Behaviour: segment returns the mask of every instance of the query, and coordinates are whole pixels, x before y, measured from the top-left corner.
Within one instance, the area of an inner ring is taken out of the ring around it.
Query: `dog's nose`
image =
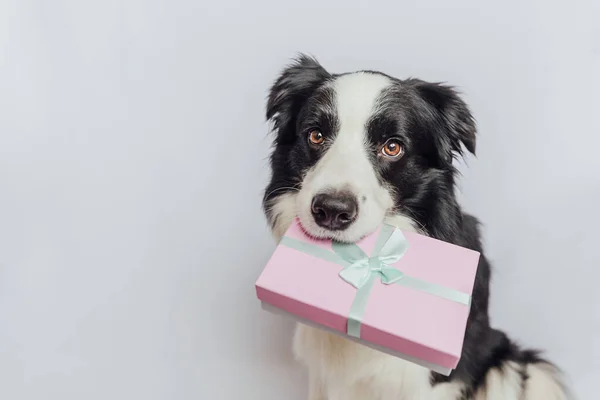
[[[344,191],[342,192],[317,194],[313,199],[311,208],[313,217],[316,223],[322,227],[331,230],[344,230],[356,220],[358,213],[358,202],[353,194]]]

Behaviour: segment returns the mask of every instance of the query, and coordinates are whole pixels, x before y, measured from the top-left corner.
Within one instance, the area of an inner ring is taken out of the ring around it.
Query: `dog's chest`
[[[294,352],[299,359],[306,363],[312,376],[322,385],[327,400],[362,400],[367,399],[380,400],[425,399],[430,398],[431,386],[429,379],[430,371],[419,366],[374,350],[327,332],[302,325],[298,325],[294,340]]]

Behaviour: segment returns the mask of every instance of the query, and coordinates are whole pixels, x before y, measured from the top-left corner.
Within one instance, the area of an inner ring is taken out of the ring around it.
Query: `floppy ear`
[[[311,94],[317,87],[331,76],[315,59],[302,54],[297,59],[282,72],[271,88],[267,103],[266,112],[267,120],[273,120],[275,130],[287,129],[294,126],[296,116],[304,103]]]
[[[420,96],[433,108],[436,124],[440,127],[439,132],[435,132],[435,139],[441,156],[450,160],[457,155],[463,155],[462,144],[470,153],[475,154],[476,146],[476,123],[466,103],[461,99],[456,91],[452,87],[437,83],[430,83],[417,80],[412,80]]]

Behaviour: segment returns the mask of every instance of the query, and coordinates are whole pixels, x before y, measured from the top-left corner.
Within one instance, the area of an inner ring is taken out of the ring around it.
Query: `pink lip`
[[[315,235],[308,231],[302,223],[301,219],[297,216],[295,219],[296,222],[304,234],[315,240],[332,240],[332,238],[329,238],[319,237]]]
[[[301,231],[306,235],[312,239],[318,241],[323,241],[340,240],[335,237],[335,235],[331,236],[319,236],[315,235],[307,230],[305,226],[303,225],[301,220],[300,217],[296,216],[295,220]],[[357,242],[368,236],[374,232],[369,232],[354,241]]]

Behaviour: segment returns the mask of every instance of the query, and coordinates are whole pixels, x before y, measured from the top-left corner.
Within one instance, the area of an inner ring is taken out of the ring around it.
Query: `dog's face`
[[[380,73],[366,72],[332,75],[314,60],[303,56],[284,71],[272,87],[267,106],[267,118],[273,122],[276,136],[271,160],[272,180],[265,193],[265,210],[276,235],[281,236],[296,216],[308,234],[320,238],[328,238],[344,241],[355,241],[372,232],[387,218],[408,221],[427,232],[433,214],[441,212],[448,197],[453,200],[454,170],[452,163],[454,157],[461,154],[463,145],[472,153],[475,149],[475,125],[466,105],[450,87],[414,80],[401,81]]]

